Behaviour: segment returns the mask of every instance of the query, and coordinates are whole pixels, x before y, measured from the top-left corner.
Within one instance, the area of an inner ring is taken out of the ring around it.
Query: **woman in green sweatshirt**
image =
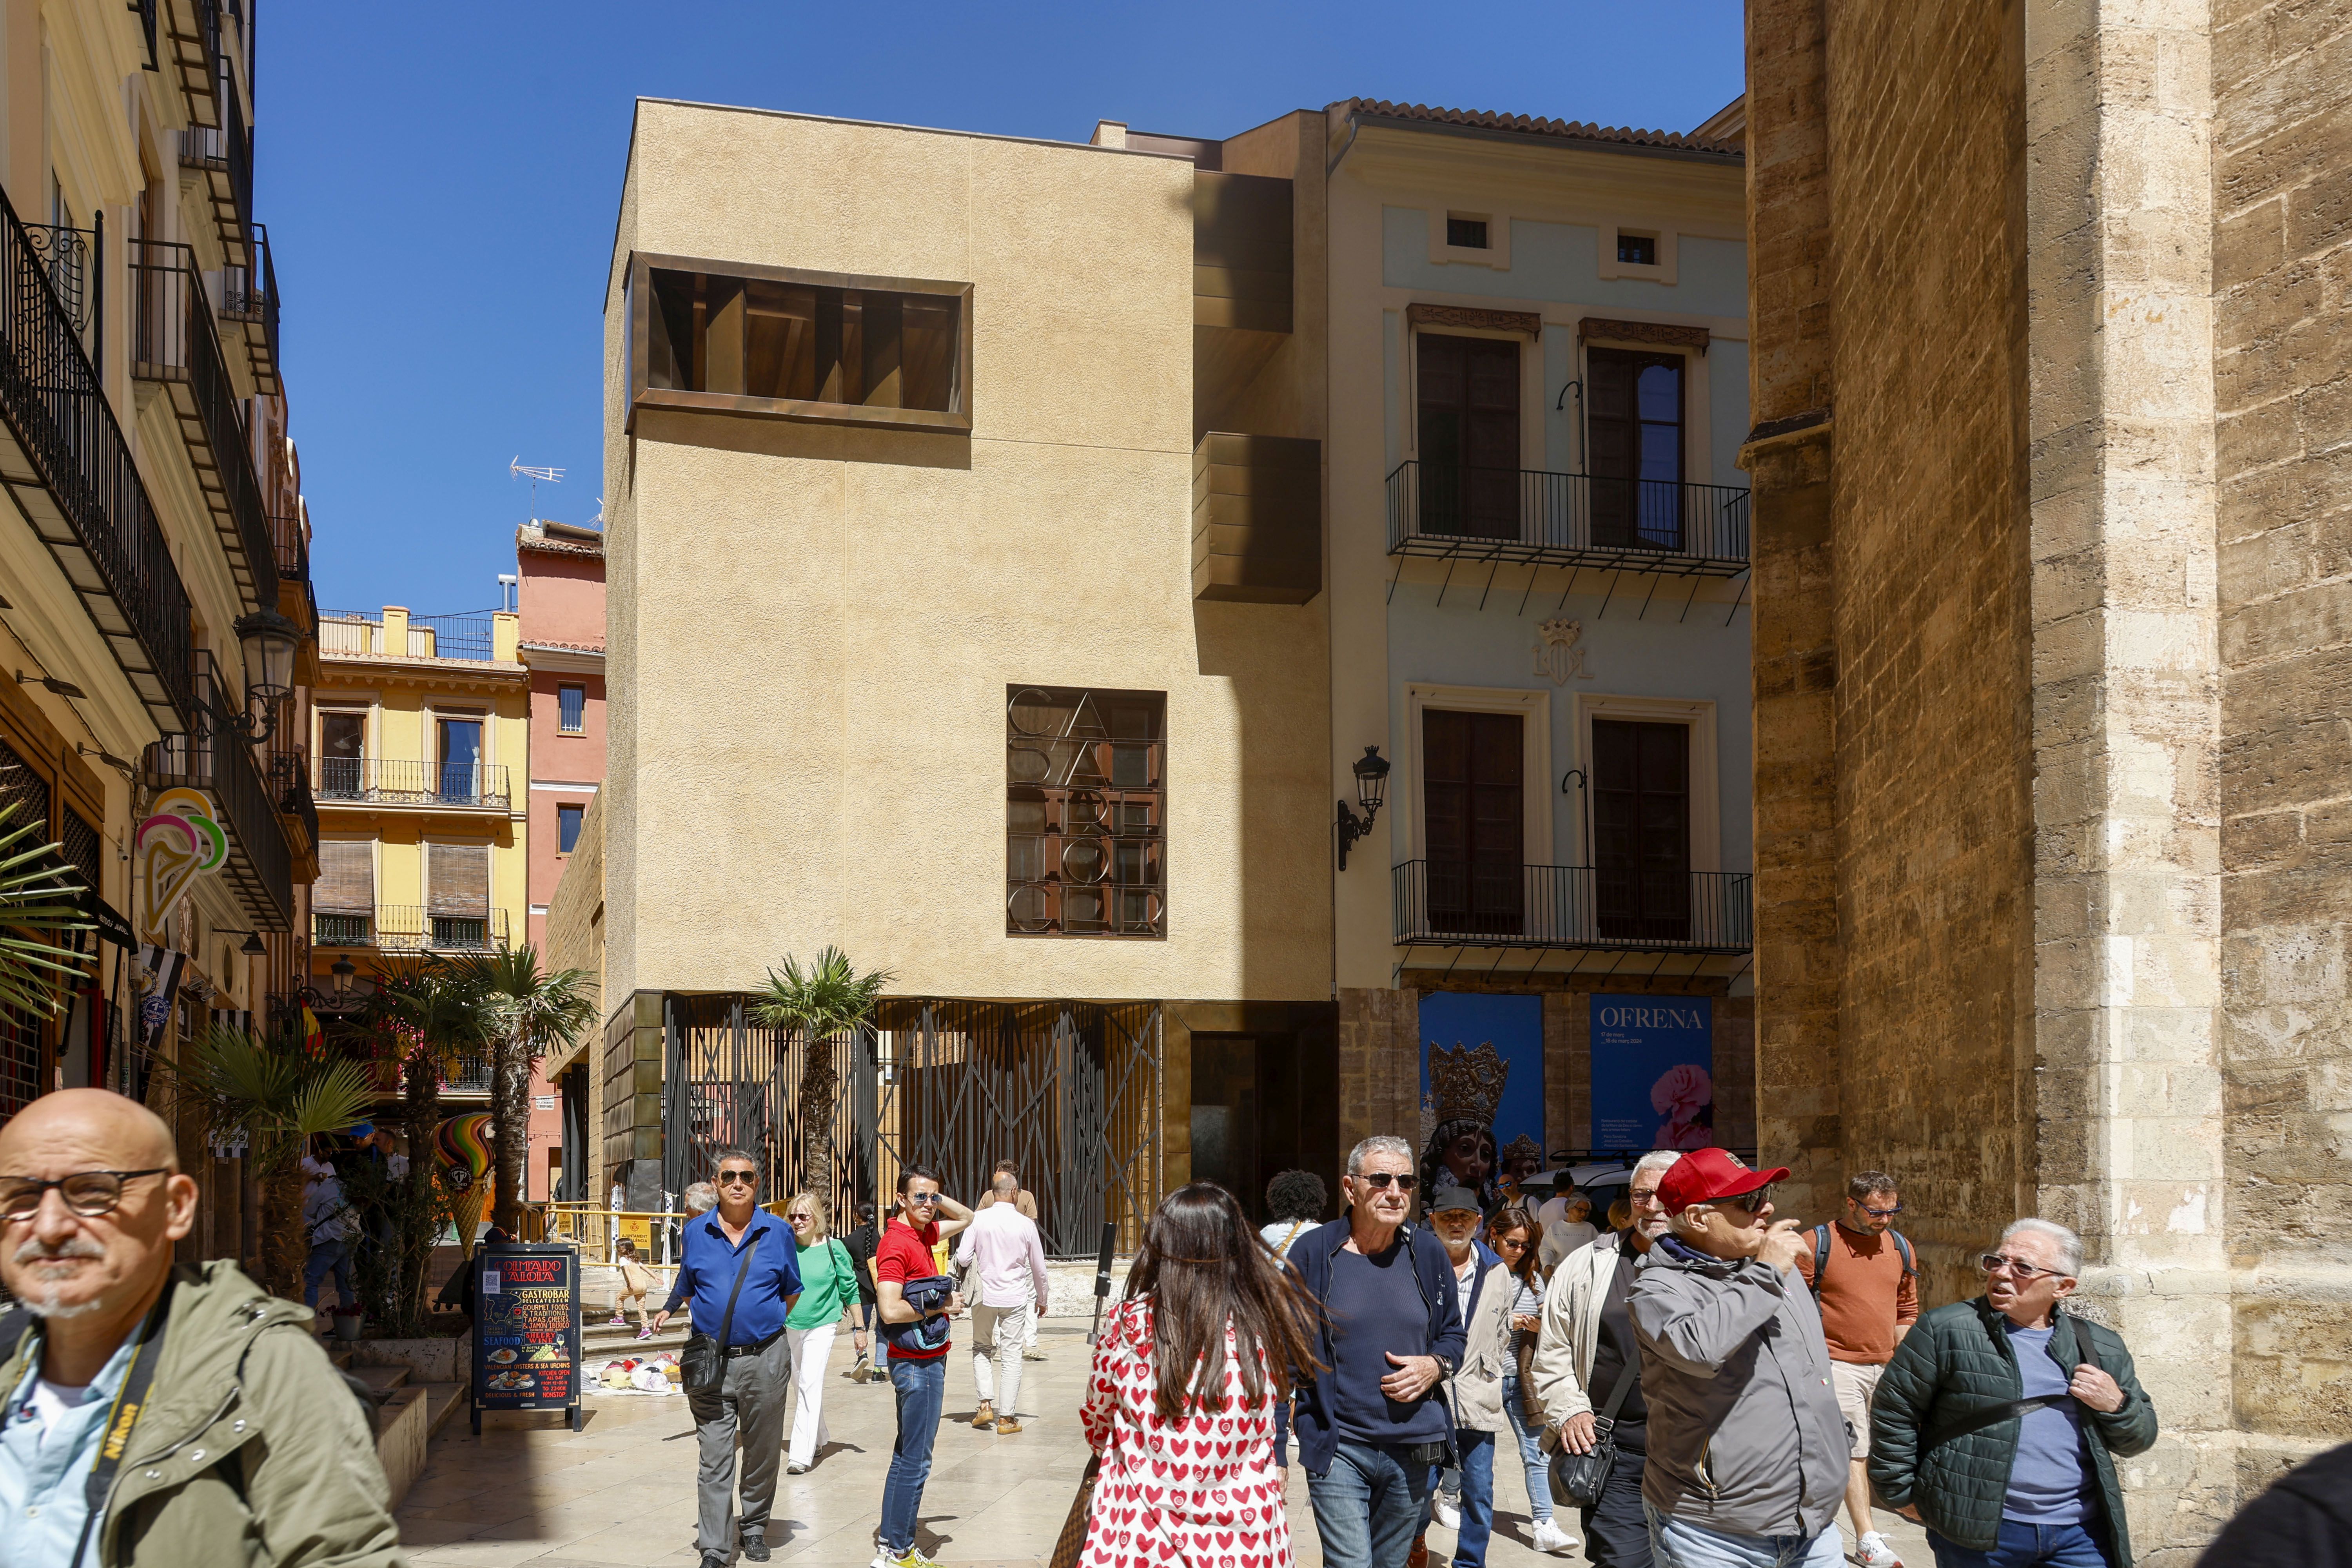
[[[810,1192],[793,1194],[784,1212],[794,1234],[802,1290],[787,1319],[787,1337],[797,1401],[788,1447],[787,1474],[805,1474],[829,1438],[823,1414],[824,1385],[831,1348],[840,1325],[858,1294],[855,1268],[846,1248],[829,1233],[830,1204]],[[866,1349],[864,1330],[855,1331],[855,1342],[861,1354]]]

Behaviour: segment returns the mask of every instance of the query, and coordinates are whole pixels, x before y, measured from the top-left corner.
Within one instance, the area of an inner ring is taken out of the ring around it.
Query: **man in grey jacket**
[[[1790,1174],[1786,1168],[1754,1171],[1723,1150],[1705,1149],[1689,1152],[1661,1180],[1658,1194],[1671,1225],[1643,1258],[1627,1302],[1642,1352],[1641,1384],[1650,1416],[1643,1500],[1658,1568],[1838,1568],[1843,1557],[1833,1518],[1845,1492],[1849,1443],[1831,1381],[1830,1363],[1817,1307],[1794,1265],[1802,1242],[1795,1221],[1773,1222],[1769,1186]]]

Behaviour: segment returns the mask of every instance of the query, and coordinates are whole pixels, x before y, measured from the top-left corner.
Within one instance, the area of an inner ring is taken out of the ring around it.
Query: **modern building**
[[[1730,462],[1748,426],[1738,112],[1690,137],[1345,101],[1217,142],[1101,124],[1085,146],[643,100],[623,193],[606,312],[612,771],[549,918],[564,961],[599,954],[608,1020],[602,1063],[581,1096],[599,1156],[647,1207],[680,1187],[715,1141],[761,1139],[787,1176],[861,1190],[898,1158],[947,1159],[968,1185],[1003,1153],[1049,1178],[1047,1229],[1066,1251],[1189,1174],[1216,1175],[1252,1201],[1286,1164],[1333,1170],[1346,1142],[1374,1130],[1426,1133],[1456,1110],[1518,1128],[1535,1160],[1596,1144],[1592,1057],[1650,1063],[1650,1037],[1592,1044],[1585,1021],[1609,994],[1669,1004],[1686,1066],[1725,1094],[1675,1092],[1683,1135],[1749,1143],[1745,491]],[[892,977],[874,1038],[811,1064],[808,1043],[757,1030],[744,1007],[772,967],[831,944]],[[756,169],[789,173],[755,209],[724,199]],[[1431,1026],[1480,1032],[1431,1059]]]
[[[558,967],[549,951],[548,910],[582,834],[583,823],[604,777],[605,737],[604,536],[601,530],[537,519],[517,531],[520,657],[530,669],[528,940],[546,968]],[[567,1140],[555,1076],[544,1061],[535,1068],[531,1089],[528,1200],[541,1201],[558,1195],[569,1147],[572,1164],[580,1168],[585,1129]]]
[[[2343,952],[2352,913],[2342,804],[2352,793],[2345,726],[2347,351],[2343,172],[2352,159],[2351,7],[1844,5],[1752,0],[1748,14],[1755,425],[1740,458],[1755,483],[1759,1068],[1769,1157],[1797,1167],[1791,1208],[1822,1215],[1853,1169],[1896,1173],[1930,1297],[1974,1294],[1973,1258],[2011,1215],[2041,1214],[2084,1234],[2088,1265],[2072,1307],[2121,1328],[2164,1425],[2158,1447],[2123,1468],[2134,1544],[2147,1562],[2183,1562],[2279,1469],[2352,1429],[2352,1185],[2342,1153],[2352,1074]]]
[[[379,613],[327,611],[320,616],[320,679],[313,695],[311,791],[320,820],[320,877],[312,893],[311,987],[331,997],[366,994],[388,958],[488,952],[520,942],[528,907],[528,798],[530,672],[521,661],[515,613],[417,616],[396,605]],[[487,1068],[467,1063],[446,1092],[487,1095]]]
[[[239,0],[163,0],[142,5],[73,0],[11,8],[0,19],[0,260],[13,304],[0,323],[8,370],[0,374],[0,790],[58,842],[95,896],[97,980],[60,1019],[0,1018],[0,1117],[49,1087],[93,1082],[150,1093],[152,1064],[212,1022],[255,1027],[302,973],[302,887],[314,870],[313,826],[298,768],[302,689],[315,672],[308,542],[279,371],[278,300],[267,235],[252,210],[254,102],[251,13]],[[183,1157],[209,1178],[191,1255],[239,1256],[253,1236],[240,1162],[207,1158],[189,1123]]]

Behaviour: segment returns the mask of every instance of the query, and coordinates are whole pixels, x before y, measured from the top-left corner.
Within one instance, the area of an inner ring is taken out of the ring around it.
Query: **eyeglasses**
[[[2023,1284],[2046,1275],[2061,1275],[2063,1271],[2032,1265],[2000,1253],[1987,1253],[1979,1257],[1978,1263],[1982,1271],[1990,1274],[2006,1268],[2019,1283]]]
[[[1365,1183],[1376,1189],[1386,1190],[1393,1184],[1401,1193],[1410,1194],[1417,1188],[1420,1180],[1414,1175],[1381,1172],[1358,1173],[1352,1178]]]
[[[94,1171],[77,1173],[54,1180],[26,1178],[0,1178],[0,1216],[12,1222],[28,1219],[37,1213],[49,1188],[58,1189],[69,1211],[81,1217],[96,1217],[111,1212],[120,1205],[125,1182],[141,1177],[169,1173],[166,1167],[135,1171]]]
[[[1904,1212],[1904,1205],[1899,1203],[1893,1206],[1885,1208],[1872,1207],[1866,1205],[1859,1205],[1864,1214],[1874,1218],[1887,1218]]]
[[[756,1184],[756,1173],[752,1172],[740,1172],[730,1171],[719,1173],[714,1184],[751,1186]]]
[[[1650,1189],[1629,1188],[1628,1201],[1634,1205],[1655,1205],[1659,1202],[1657,1189],[1654,1187]]]

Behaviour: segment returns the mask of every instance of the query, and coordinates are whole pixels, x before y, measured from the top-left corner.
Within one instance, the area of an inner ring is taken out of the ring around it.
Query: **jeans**
[[[1494,1478],[1495,1434],[1458,1428],[1454,1435],[1462,1467],[1458,1470],[1443,1472],[1448,1484],[1444,1489],[1449,1497],[1458,1496],[1461,1516],[1451,1562],[1458,1568],[1483,1568],[1491,1535],[1494,1509]]]
[[[1328,1469],[1321,1476],[1308,1472],[1308,1490],[1327,1568],[1404,1568],[1415,1535],[1421,1529],[1429,1500],[1431,1466],[1405,1460],[1399,1447],[1342,1438],[1337,1444]]]
[[[357,1298],[352,1285],[350,1243],[340,1240],[313,1243],[309,1253],[304,1270],[305,1304],[315,1309],[325,1277],[331,1269],[340,1302],[345,1305],[356,1305]]]
[[[1937,1568],[2112,1568],[2100,1535],[2084,1523],[2041,1525],[2004,1519],[2000,1523],[1996,1546],[1989,1552],[1960,1546],[1930,1531],[1927,1536]]]
[[[887,1469],[880,1512],[879,1542],[886,1556],[902,1556],[914,1545],[922,1492],[931,1468],[932,1449],[944,1403],[946,1357],[943,1353],[922,1361],[893,1356],[887,1363],[896,1397],[898,1433]]]
[[[1839,1531],[1833,1522],[1814,1537],[1737,1535],[1684,1521],[1644,1504],[1656,1568],[1843,1568],[1844,1553]]]
[[[1517,1442],[1529,1501],[1531,1521],[1538,1524],[1553,1519],[1553,1505],[1550,1495],[1548,1463],[1539,1445],[1539,1430],[1529,1428],[1519,1399],[1520,1382],[1516,1373],[1507,1373],[1502,1378],[1501,1390],[1506,1414]]]

